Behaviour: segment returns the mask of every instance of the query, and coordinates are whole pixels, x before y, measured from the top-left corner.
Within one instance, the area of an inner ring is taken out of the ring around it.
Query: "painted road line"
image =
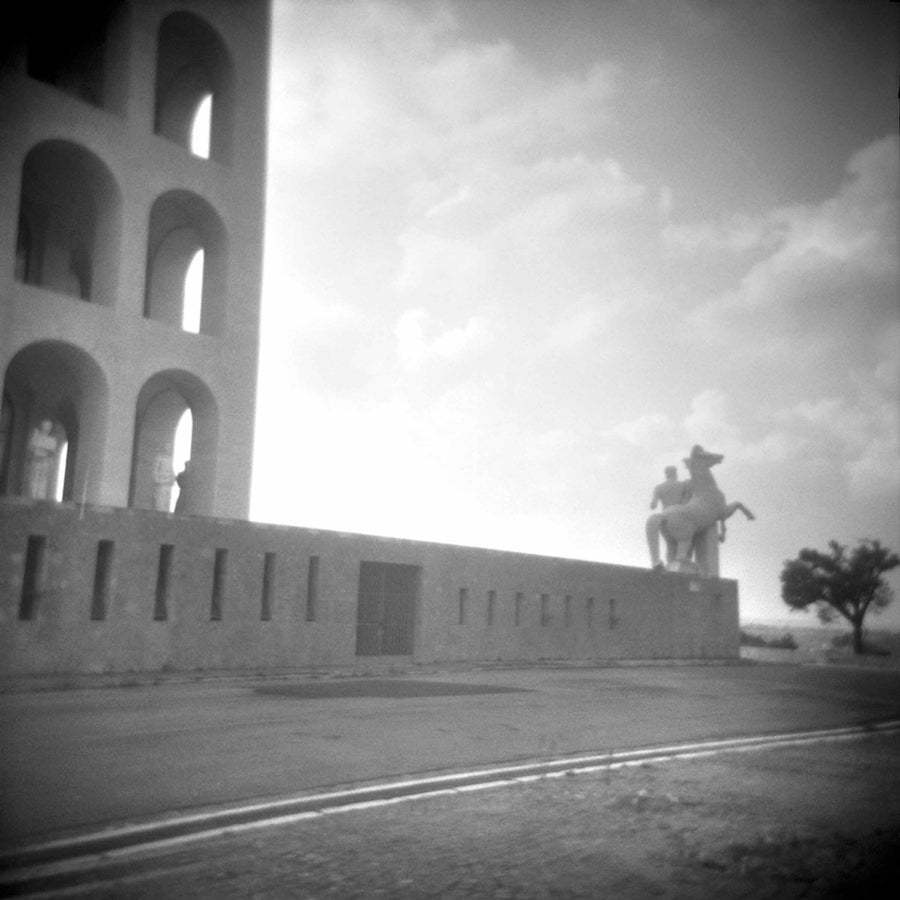
[[[113,827],[74,838],[22,847],[0,855],[0,886],[76,871],[87,871],[138,853],[162,852],[194,842],[266,828],[279,827],[329,815],[377,808],[412,801],[529,783],[544,779],[591,773],[733,753],[851,739],[900,732],[900,719],[866,725],[716,740],[565,757],[527,763],[488,767],[347,789],[300,795],[268,802],[248,804],[127,826]]]

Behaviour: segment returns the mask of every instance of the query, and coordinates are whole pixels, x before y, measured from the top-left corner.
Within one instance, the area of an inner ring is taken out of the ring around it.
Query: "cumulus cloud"
[[[493,292],[493,283],[518,269],[523,283],[545,282],[552,293],[572,293],[572,284],[555,285],[574,269],[570,254],[588,252],[576,237],[586,223],[598,230],[606,215],[645,204],[647,191],[615,157],[587,152],[611,117],[618,75],[617,66],[601,60],[576,73],[540,68],[508,40],[475,41],[464,37],[449,5],[410,5],[389,3],[309,4],[276,7],[276,22],[296,36],[295,52],[280,64],[272,92],[272,152],[279,171],[291,172],[294,180],[271,193],[273,210],[291,194],[302,211],[303,190],[316,191],[327,177],[333,196],[347,192],[344,215],[389,220],[399,257],[395,284],[404,292],[437,291],[438,298],[471,300]],[[593,251],[612,260],[620,258],[611,222]],[[372,187],[375,183],[395,186],[390,195]],[[426,298],[417,294],[404,302],[424,305]],[[534,253],[535,242],[544,244],[546,256]],[[343,223],[324,222],[324,228],[344,228]]]
[[[286,5],[275,12],[280,25],[296,34],[299,51],[278,68],[279,78],[272,90],[277,155],[286,157],[290,146],[294,165],[316,168],[352,158],[354,165],[380,166],[427,162],[451,152],[455,157],[520,154],[551,141],[564,143],[573,136],[593,131],[606,117],[616,72],[612,65],[597,65],[580,77],[542,74],[507,41],[477,42],[463,40],[448,5],[412,7],[390,3],[322,4],[328,15],[316,15],[316,3],[305,3],[300,14]],[[314,17],[316,28],[303,30]]]
[[[851,380],[851,390],[847,396],[829,396],[802,402],[782,413],[781,417],[787,426],[805,434],[814,454],[829,457],[844,475],[852,495],[861,499],[895,496],[900,488],[900,412],[898,408],[897,383],[885,383],[878,373],[857,372]]]
[[[882,139],[856,154],[847,165],[847,178],[837,195],[819,204],[780,207],[758,221],[745,221],[742,229],[707,222],[681,231],[678,238],[669,237],[684,248],[733,246],[760,249],[771,248],[743,274],[737,287],[715,297],[694,313],[689,324],[702,328],[709,337],[739,348],[748,344],[748,337],[790,336],[794,343],[822,352],[833,352],[842,346],[858,352],[879,330],[896,319],[898,239],[897,226],[897,138]],[[790,352],[789,344],[782,344],[782,352]],[[751,349],[758,343],[750,339]]]
[[[366,321],[364,313],[358,308],[348,303],[336,300],[328,302],[304,292],[303,296],[298,298],[282,298],[282,302],[278,304],[277,332],[273,337],[284,343],[306,343],[333,336],[339,336],[363,329]]]
[[[569,353],[591,345],[597,337],[605,332],[609,321],[613,314],[613,310],[605,308],[595,301],[589,305],[582,303],[574,310],[558,320],[552,325],[547,337],[547,343],[551,350]]]
[[[615,425],[611,429],[611,433],[632,445],[654,454],[685,454],[693,444],[700,444],[716,452],[728,452],[740,443],[741,429],[734,421],[734,405],[732,400],[723,390],[710,388],[702,391],[690,399],[686,413],[680,418],[666,412],[651,412]]]
[[[710,388],[703,391],[692,399],[689,412],[685,417],[682,424],[685,432],[694,443],[703,444],[709,449],[718,452],[723,449],[732,447],[738,440],[739,428],[734,424],[731,399],[724,391]]]
[[[484,317],[472,317],[463,325],[429,334],[436,330],[430,315],[423,309],[407,310],[400,318],[395,330],[397,353],[401,366],[408,371],[418,370],[432,361],[460,361],[485,348],[490,342],[490,332],[488,322]]]
[[[409,222],[397,237],[401,252],[396,283],[401,290],[421,296],[426,291],[430,302],[450,301],[481,305],[494,300],[523,303],[525,307],[563,303],[566,297],[602,282],[607,294],[624,275],[627,283],[632,266],[622,247],[630,241],[630,217],[637,215],[655,216],[645,186],[633,179],[616,160],[604,157],[593,159],[579,153],[563,157],[549,156],[527,164],[508,160],[485,161],[473,171],[449,153],[446,167],[455,172],[454,185],[442,194],[423,185],[415,192],[423,212],[410,211]]]
[[[424,218],[430,218],[435,216],[439,216],[453,209],[466,203],[472,197],[472,191],[470,185],[462,185],[455,191],[449,195],[444,197],[426,210],[424,214]]]
[[[637,447],[652,451],[673,445],[680,436],[680,430],[667,413],[652,412],[641,416],[637,418],[614,425],[611,430],[612,434]]]
[[[397,241],[402,253],[395,280],[396,287],[404,294],[427,290],[431,298],[439,300],[451,296],[457,299],[468,299],[475,295],[482,295],[486,289],[485,281],[487,261],[484,248],[477,238],[471,237],[436,234],[424,229],[410,229],[399,235]]]
[[[662,246],[672,255],[684,254],[691,255],[726,253],[738,255],[768,249],[774,249],[783,238],[785,227],[768,220],[765,216],[753,216],[739,212],[719,221],[707,221],[679,224],[667,221],[661,232]]]

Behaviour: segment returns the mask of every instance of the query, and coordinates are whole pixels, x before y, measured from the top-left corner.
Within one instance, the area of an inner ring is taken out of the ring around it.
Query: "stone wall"
[[[345,667],[376,660],[357,656],[357,619],[362,561],[418,567],[418,577],[408,659],[422,663],[457,660],[622,659],[738,659],[739,653],[737,583],[591,562],[231,520],[176,516],[148,511],[13,499],[0,500],[0,674],[19,674]]]

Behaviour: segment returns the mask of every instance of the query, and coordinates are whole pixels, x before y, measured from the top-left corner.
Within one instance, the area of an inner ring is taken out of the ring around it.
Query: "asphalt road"
[[[368,806],[157,849],[103,858],[98,865],[60,872],[44,870],[27,881],[0,883],[0,896],[34,892],[37,896],[118,900],[288,898],[336,898],[348,900],[441,898],[515,900],[588,898],[698,900],[843,900],[848,897],[893,900],[900,875],[900,736],[897,732],[687,759],[665,760],[637,767],[498,785],[485,790],[451,792],[395,804]]]
[[[532,760],[573,753],[609,751],[712,738],[787,732],[900,718],[900,672],[820,667],[734,665],[697,667],[543,668],[427,672],[389,678],[245,680],[163,684],[145,687],[4,694],[0,698],[0,752],[4,761],[0,778],[0,830],[5,848],[172,812],[294,793],[311,789],[511,760]]]

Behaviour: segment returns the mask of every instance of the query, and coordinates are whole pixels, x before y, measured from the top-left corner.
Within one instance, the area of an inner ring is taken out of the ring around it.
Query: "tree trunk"
[[[862,624],[862,618],[855,618],[852,620],[853,634],[853,649],[855,655],[862,655],[864,652]]]

